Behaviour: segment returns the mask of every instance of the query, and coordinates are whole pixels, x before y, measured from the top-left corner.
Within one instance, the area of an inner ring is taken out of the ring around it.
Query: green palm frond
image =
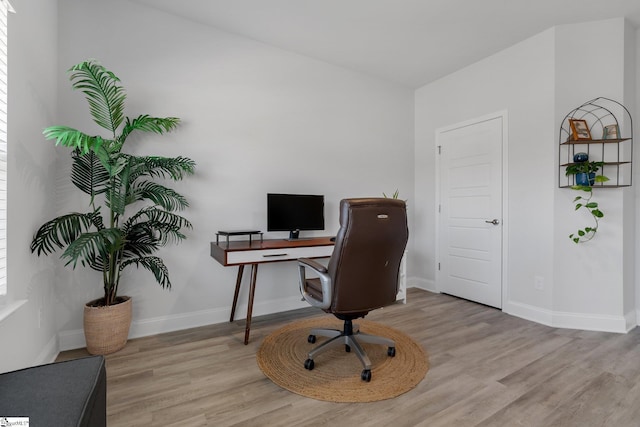
[[[55,140],[57,145],[67,146],[84,154],[92,150],[98,151],[105,141],[99,136],[91,136],[70,127],[64,126],[52,126],[47,128],[43,132],[43,134],[47,140]]]
[[[102,164],[97,155],[93,151],[83,154],[77,149],[72,154],[73,162],[71,170],[71,181],[76,187],[91,197],[91,203],[93,203],[95,196],[103,193],[108,190],[109,180],[109,173]]]
[[[131,229],[132,232],[139,233],[149,232],[153,233],[153,243],[159,247],[170,243],[177,243],[181,240],[183,240],[187,237],[180,231],[180,228],[170,224],[171,223],[160,223],[153,221],[146,221],[135,224]]]
[[[150,206],[142,209],[128,219],[123,225],[123,229],[126,230],[131,226],[144,221],[150,221],[156,223],[165,223],[173,227],[182,228],[191,228],[192,226],[190,222],[185,218],[179,215],[166,211],[155,206]]]
[[[111,177],[115,177],[122,173],[125,168],[128,169],[127,174],[131,174],[131,168],[135,163],[135,157],[127,154],[121,153],[115,154],[109,154],[108,165],[107,169]]]
[[[132,198],[137,201],[148,200],[168,211],[182,210],[190,205],[184,196],[169,188],[151,181],[144,181],[144,182],[133,185],[131,191]]]
[[[130,265],[134,264],[138,267],[142,267],[153,273],[157,282],[161,285],[163,289],[171,289],[171,283],[169,277],[169,273],[161,258],[157,257],[141,257],[127,260],[123,262],[120,267],[121,270]]]
[[[93,217],[94,213],[85,214],[81,213],[71,213],[53,219],[42,225],[34,235],[30,248],[32,253],[35,252],[39,255],[43,254],[48,255],[71,244],[83,233],[87,232],[93,224]]]
[[[85,61],[72,67],[69,71],[72,72],[70,78],[73,88],[81,90],[85,95],[90,107],[90,112],[95,122],[100,126],[110,131],[115,135],[117,129],[122,123],[124,119],[124,102],[126,97],[126,93],[120,83],[119,78],[96,62],[91,61]]]
[[[123,231],[128,235],[135,232],[140,233],[144,232],[152,234],[157,240],[162,247],[170,242],[176,243],[185,238],[185,235],[181,233],[181,229],[186,228],[191,229],[192,225],[187,219],[179,215],[165,211],[156,207],[148,207],[139,211],[125,222],[122,227]]]
[[[181,180],[184,176],[194,174],[196,162],[186,157],[180,157],[171,158],[156,156],[139,156],[135,165],[132,169],[132,175],[133,179],[143,176],[169,178],[176,181]]]
[[[112,228],[100,230],[96,232],[84,233],[68,245],[67,249],[63,252],[62,257],[68,259],[65,265],[71,264],[75,269],[78,261],[84,266],[91,266],[95,265],[95,259],[103,260],[108,258],[109,254],[118,251],[124,244],[120,230]]]
[[[147,115],[141,115],[132,120],[127,117],[120,137],[119,138],[121,147],[123,145],[127,137],[134,131],[152,132],[159,134],[170,132],[175,129],[180,122],[179,118],[172,117],[160,118]]]
[[[109,187],[106,193],[106,203],[110,210],[119,215],[123,215],[126,207],[130,202],[130,174],[131,168],[130,157],[126,156],[120,156],[113,169]]]
[[[123,259],[127,259],[146,256],[150,255],[160,248],[160,242],[152,231],[145,227],[133,227],[126,236],[125,244],[122,250],[122,255]]]
[[[98,230],[101,230],[105,228],[102,216],[100,212],[101,208],[102,207],[98,207],[95,211],[89,214],[88,215],[88,216],[92,222],[93,226]]]

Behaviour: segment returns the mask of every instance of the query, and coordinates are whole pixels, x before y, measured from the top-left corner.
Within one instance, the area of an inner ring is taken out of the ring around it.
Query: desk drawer
[[[313,247],[297,247],[278,249],[248,250],[246,251],[231,251],[227,252],[227,265],[272,262],[284,261],[289,260],[294,260],[298,258],[303,258],[330,257],[333,251],[334,246],[315,246]]]

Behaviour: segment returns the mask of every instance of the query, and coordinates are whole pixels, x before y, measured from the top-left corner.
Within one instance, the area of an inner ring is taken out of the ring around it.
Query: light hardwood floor
[[[256,365],[255,353],[264,337],[279,327],[298,318],[318,315],[318,310],[312,308],[254,318],[250,345],[242,345],[244,321],[215,325],[131,340],[121,352],[106,357],[108,381],[108,426],[303,426],[324,425],[347,426],[581,426],[640,426],[640,327],[626,335],[551,328],[504,314],[498,310],[449,296],[409,288],[407,305],[398,304],[370,313],[367,318],[402,330],[422,345],[429,354],[430,368],[425,379],[414,389],[394,399],[364,404],[337,404],[305,398],[281,389],[265,377]],[[85,356],[84,350],[61,352],[58,361]]]

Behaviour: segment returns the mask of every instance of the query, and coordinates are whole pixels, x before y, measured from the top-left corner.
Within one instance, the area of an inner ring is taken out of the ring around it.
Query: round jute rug
[[[300,395],[324,401],[341,402],[369,402],[383,400],[398,396],[414,388],[425,376],[429,367],[426,354],[419,344],[400,331],[375,322],[361,319],[354,321],[354,330],[357,325],[361,332],[390,338],[396,342],[396,357],[387,356],[387,346],[362,343],[362,345],[372,363],[372,378],[370,382],[361,381],[360,374],[363,368],[355,353],[346,353],[342,345],[318,355],[314,360],[316,366],[311,371],[304,369],[304,363],[310,350],[328,338],[318,336],[315,344],[308,343],[307,338],[311,328],[342,328],[342,322],[333,317],[325,317],[297,321],[274,332],[265,338],[257,353],[257,363],[264,374],[276,384],[283,388]]]

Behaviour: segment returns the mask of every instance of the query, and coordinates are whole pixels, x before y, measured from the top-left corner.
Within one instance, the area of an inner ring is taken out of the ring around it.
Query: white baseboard
[[[505,313],[553,327],[622,333],[626,333],[637,325],[637,319],[640,319],[640,310],[630,312],[624,316],[599,315],[579,313],[555,312],[538,307],[516,302],[507,302],[503,309]],[[175,315],[164,316],[132,322],[129,338],[137,338],[180,330],[226,322],[229,320],[230,307],[222,307],[213,309]],[[57,337],[58,348],[54,338],[50,341],[40,355],[39,360],[43,363],[48,363],[54,360],[58,352],[79,348],[86,347],[83,329],[60,331]],[[275,300],[258,302],[254,303],[253,316],[263,315],[308,307],[307,303],[301,301],[300,297],[296,296]],[[407,280],[407,288],[417,288],[436,293],[434,281],[409,276]],[[235,320],[246,318],[247,304],[239,304],[236,310]]]
[[[131,339],[214,324],[228,322],[231,308],[225,307],[175,315],[164,316],[136,321],[132,321],[129,337]],[[291,297],[275,300],[255,302],[252,315],[257,316],[309,307],[308,303],[301,301],[301,297]],[[61,331],[58,335],[58,343],[60,351],[82,348],[86,346],[83,329]],[[235,315],[235,320],[245,319],[248,305],[239,303]]]
[[[502,310],[505,313],[528,320],[543,324],[549,326],[553,326],[553,311],[530,305],[511,301],[506,303]]]
[[[624,316],[602,315],[587,313],[579,313],[561,312],[553,311],[517,302],[507,302],[503,310],[505,313],[553,327],[619,333],[626,333],[636,326],[635,312],[631,312]]]
[[[85,347],[86,345],[84,337],[83,329],[75,330],[70,330],[60,331],[58,334],[58,346],[60,351],[70,350]]]
[[[434,281],[415,277],[409,277],[407,280],[407,288],[417,288],[425,290],[430,292],[439,293],[436,289]]]
[[[39,365],[53,363],[55,360],[59,352],[58,345],[58,338],[55,334],[45,346],[38,356],[35,365]]]

